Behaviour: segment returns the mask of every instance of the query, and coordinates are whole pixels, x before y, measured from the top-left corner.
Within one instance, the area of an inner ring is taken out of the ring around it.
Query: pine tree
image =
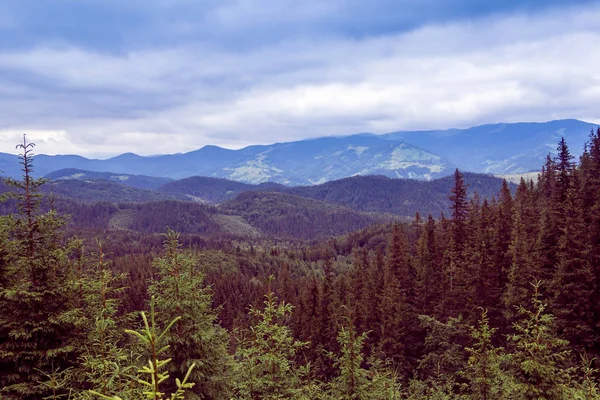
[[[47,376],[54,375],[71,367],[77,358],[77,350],[73,345],[73,324],[65,317],[74,307],[74,295],[71,282],[73,276],[68,259],[71,245],[62,246],[60,231],[65,222],[55,211],[41,212],[39,189],[46,180],[33,178],[33,143],[27,143],[26,138],[18,147],[21,151],[23,178],[20,182],[7,178],[6,183],[17,191],[19,213],[5,219],[8,238],[5,249],[9,261],[5,268],[8,280],[0,290],[0,338],[5,338],[0,344],[0,385],[5,399],[38,399],[49,393],[49,388],[40,384]]]
[[[169,364],[169,371],[172,376],[183,376],[192,364],[197,364],[189,379],[197,384],[188,392],[188,396],[199,398],[226,399],[230,384],[231,361],[227,349],[229,339],[226,331],[218,325],[216,312],[212,308],[212,294],[210,289],[204,282],[204,273],[197,268],[198,260],[188,253],[181,251],[178,233],[169,230],[164,241],[165,255],[156,259],[154,265],[157,270],[157,277],[149,288],[149,293],[155,298],[158,324],[165,325],[174,318],[179,318],[165,338],[165,343],[170,346],[166,354],[172,360]],[[175,381],[166,382],[167,388],[175,388]]]

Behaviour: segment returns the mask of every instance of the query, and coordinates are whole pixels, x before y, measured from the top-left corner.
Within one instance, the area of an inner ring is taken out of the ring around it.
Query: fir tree
[[[337,344],[335,340],[336,334],[336,325],[334,309],[334,294],[333,282],[334,276],[332,266],[331,258],[326,258],[324,268],[324,275],[319,296],[318,325],[318,337],[316,340],[317,345],[316,350],[317,359],[315,363],[315,369],[318,375],[328,381],[333,375],[333,364],[330,359],[326,356],[326,352],[334,352],[337,348]]]

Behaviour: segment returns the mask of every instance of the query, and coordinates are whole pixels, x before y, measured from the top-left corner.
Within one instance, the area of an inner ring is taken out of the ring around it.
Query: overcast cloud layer
[[[232,148],[328,135],[401,130],[464,127],[493,122],[543,121],[567,117],[600,123],[600,3],[588,1],[378,0],[172,0],[168,1],[130,0],[39,0],[34,3],[17,0],[0,0],[0,152],[12,152],[22,132],[38,143],[38,153],[72,153],[101,157],[131,151],[143,155],[190,151],[209,144]]]

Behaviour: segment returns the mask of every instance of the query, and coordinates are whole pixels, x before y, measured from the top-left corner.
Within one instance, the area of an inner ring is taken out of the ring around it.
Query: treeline
[[[592,133],[579,163],[575,164],[563,139],[557,157],[548,159],[537,183],[521,181],[514,196],[506,182],[495,199],[485,200],[469,194],[461,173],[456,171],[450,197],[451,213],[438,218],[417,216],[412,223],[378,226],[314,245],[269,241],[221,243],[170,232],[162,239],[123,232],[85,251],[80,239],[61,235],[64,220],[54,211],[40,212],[36,189],[43,183],[29,178],[29,145],[23,144],[24,181],[7,181],[18,193],[19,213],[0,217],[0,393],[7,399],[69,398],[119,398],[300,399],[599,399],[596,364],[600,327],[600,129]],[[164,250],[156,252],[161,240]]]

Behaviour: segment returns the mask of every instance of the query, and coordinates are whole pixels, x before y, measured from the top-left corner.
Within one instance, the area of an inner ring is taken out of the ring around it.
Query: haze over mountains
[[[467,129],[395,132],[382,135],[362,134],[339,137],[329,137],[260,146],[251,146],[238,150],[231,150],[213,146],[207,146],[189,153],[146,157],[128,153],[104,160],[88,159],[77,155],[37,156],[35,173],[40,176],[66,168],[122,174],[121,179],[129,179],[133,175],[177,179],[193,176],[215,177],[255,184],[268,181],[289,185],[312,185],[356,175],[382,175],[390,177],[430,180],[450,175],[456,167],[464,171],[495,174],[515,174],[538,170],[547,154],[554,151],[561,137],[565,137],[573,154],[580,155],[593,124],[577,120],[558,120],[544,123],[520,123],[484,125]],[[10,176],[20,176],[20,171],[15,155],[0,153],[0,170]],[[141,182],[135,187],[152,188],[167,182],[136,178]]]

